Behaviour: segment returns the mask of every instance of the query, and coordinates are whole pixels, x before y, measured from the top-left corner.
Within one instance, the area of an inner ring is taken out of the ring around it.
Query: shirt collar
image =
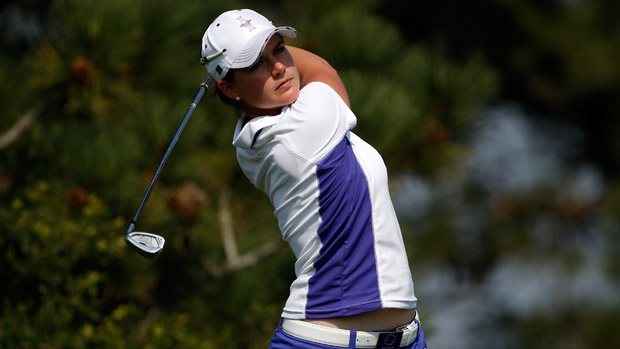
[[[238,120],[235,131],[232,144],[236,147],[247,149],[251,149],[260,133],[263,128],[276,124],[281,118],[282,114],[271,116],[263,116],[249,119],[245,113]]]

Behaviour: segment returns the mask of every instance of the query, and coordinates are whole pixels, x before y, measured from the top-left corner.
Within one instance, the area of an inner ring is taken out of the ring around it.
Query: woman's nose
[[[286,68],[286,67],[282,62],[276,61],[273,66],[272,74],[275,78],[276,77],[283,72]]]

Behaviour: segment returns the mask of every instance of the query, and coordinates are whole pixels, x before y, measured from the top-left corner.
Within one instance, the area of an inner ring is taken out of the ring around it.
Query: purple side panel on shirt
[[[314,265],[316,272],[309,280],[309,289],[307,297],[306,314],[307,318],[319,318],[354,315],[381,308],[379,289],[377,278],[372,219],[372,210],[367,180],[346,137],[317,165],[317,172],[320,192],[319,199],[319,211],[323,221],[318,229],[318,234],[323,246]]]

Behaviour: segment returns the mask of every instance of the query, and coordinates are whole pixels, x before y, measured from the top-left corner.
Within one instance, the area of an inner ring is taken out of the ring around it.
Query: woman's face
[[[232,99],[240,98],[240,103],[250,117],[266,115],[278,115],[284,106],[291,104],[298,98],[300,86],[299,74],[292,57],[279,35],[273,35],[267,44],[259,60],[252,66],[234,71],[234,82],[219,81],[218,86],[222,92]]]

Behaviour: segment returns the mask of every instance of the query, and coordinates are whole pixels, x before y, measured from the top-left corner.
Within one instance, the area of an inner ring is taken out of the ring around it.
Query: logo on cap
[[[245,27],[249,29],[249,31],[252,31],[256,29],[251,23],[252,19],[246,20],[242,18],[244,17],[240,16],[237,18],[236,19],[240,21],[241,24],[240,27]]]

